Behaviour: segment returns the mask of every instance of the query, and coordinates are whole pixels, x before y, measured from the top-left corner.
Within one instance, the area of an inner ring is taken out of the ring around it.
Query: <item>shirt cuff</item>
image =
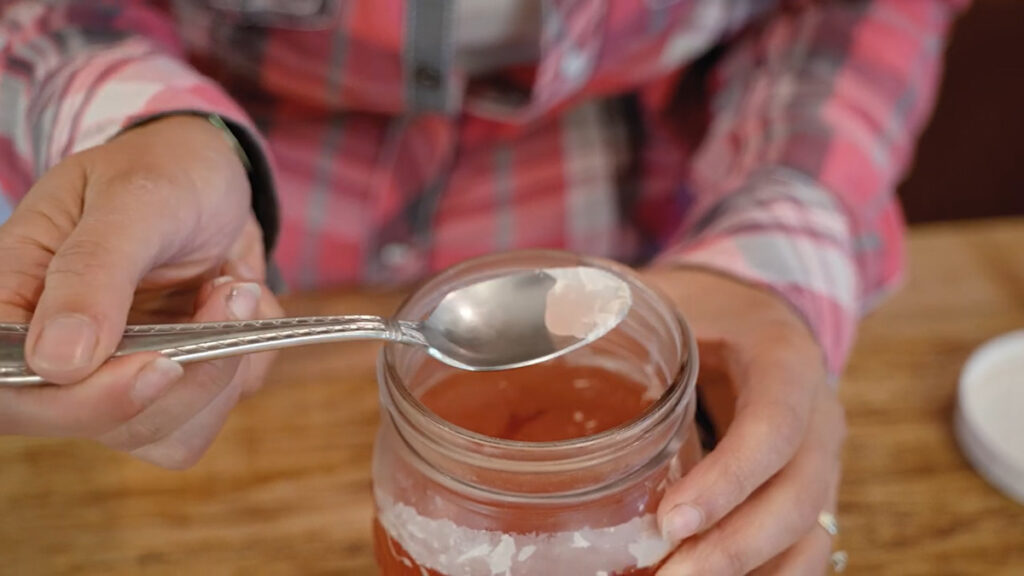
[[[852,255],[850,227],[843,212],[831,195],[807,177],[787,169],[777,168],[756,174],[744,188],[731,195],[708,214],[704,222],[698,224],[694,235],[676,243],[656,259],[660,265],[697,267],[714,271],[771,291],[783,298],[807,324],[820,344],[830,376],[835,379],[846,363],[854,338],[860,307],[860,289],[856,264]]]

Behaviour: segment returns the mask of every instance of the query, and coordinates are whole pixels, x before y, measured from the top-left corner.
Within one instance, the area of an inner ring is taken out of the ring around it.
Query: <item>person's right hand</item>
[[[107,143],[69,157],[42,176],[0,229],[0,322],[31,322],[25,358],[33,370],[57,386],[0,389],[0,434],[87,437],[168,468],[186,468],[195,463],[212,442],[241,394],[259,385],[269,361],[265,356],[227,359],[192,365],[186,368],[153,352],[108,359],[117,347],[126,322],[156,322],[242,320],[280,315],[280,309],[265,284],[264,250],[260,230],[250,208],[250,185],[234,149],[217,129],[201,117],[173,116],[131,129]]]

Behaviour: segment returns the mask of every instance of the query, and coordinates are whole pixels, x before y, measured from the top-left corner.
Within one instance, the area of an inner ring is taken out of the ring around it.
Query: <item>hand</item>
[[[185,368],[152,352],[113,359],[100,368],[116,349],[127,322],[212,321],[277,316],[281,310],[264,286],[264,252],[259,226],[251,213],[249,183],[237,155],[216,128],[201,118],[180,116],[163,119],[127,131],[106,144],[69,157],[45,174],[30,190],[0,232],[0,322],[31,322],[25,358],[34,371],[58,386],[15,389],[0,387],[0,434],[87,437],[165,467],[184,468],[195,463],[214,438],[242,392],[258,387],[269,360],[265,357],[234,358],[193,365]]]
[[[682,269],[645,271],[645,279],[668,295],[685,315],[699,340],[702,375],[721,373],[732,387],[723,394],[735,403],[711,402],[712,419],[732,421],[716,448],[690,472],[668,489],[657,512],[662,530],[671,539],[683,543],[659,571],[658,576],[767,574],[794,575],[823,575],[831,553],[832,539],[816,522],[822,509],[834,513],[840,474],[840,453],[845,434],[844,412],[834,392],[827,384],[821,350],[800,318],[777,296],[713,273]],[[707,387],[712,396],[722,397],[724,382],[717,382]]]

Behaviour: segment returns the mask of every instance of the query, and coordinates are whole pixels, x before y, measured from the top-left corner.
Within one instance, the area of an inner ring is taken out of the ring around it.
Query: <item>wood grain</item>
[[[918,228],[910,240],[910,274],[905,288],[862,324],[859,341],[843,383],[842,394],[851,424],[844,460],[844,479],[840,504],[843,533],[839,543],[850,551],[850,574],[935,575],[1024,575],[1024,508],[996,492],[971,470],[957,449],[951,426],[958,373],[971,351],[987,339],[1024,326],[1024,219]]]
[[[207,458],[187,473],[163,471],[83,441],[0,438],[0,575],[236,574],[375,574],[370,547],[370,459],[377,418],[374,366],[375,344],[344,344],[294,350],[283,355],[266,389],[238,407]],[[843,530],[839,544],[851,553],[850,575],[1024,575],[1024,508],[999,495],[971,471],[954,444],[950,422],[958,370],[972,349],[988,338],[1024,325],[1024,220],[928,227],[914,231],[910,244],[912,263],[908,286],[867,320],[842,388],[851,421],[839,515]],[[288,298],[290,313],[388,313],[396,307],[401,295],[316,294]]]

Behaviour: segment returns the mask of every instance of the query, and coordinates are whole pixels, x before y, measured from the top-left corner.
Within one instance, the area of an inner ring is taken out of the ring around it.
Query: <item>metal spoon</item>
[[[628,283],[610,272],[589,266],[541,269],[509,273],[462,287],[447,294],[424,322],[409,322],[373,316],[328,316],[233,322],[128,326],[115,357],[143,351],[157,351],[183,364],[237,355],[310,344],[351,340],[384,340],[425,347],[431,356],[454,367],[474,371],[510,369],[538,363],[573,351],[605,335],[622,321],[632,304]],[[28,386],[46,383],[29,369],[24,360],[28,324],[0,324],[0,386]]]

